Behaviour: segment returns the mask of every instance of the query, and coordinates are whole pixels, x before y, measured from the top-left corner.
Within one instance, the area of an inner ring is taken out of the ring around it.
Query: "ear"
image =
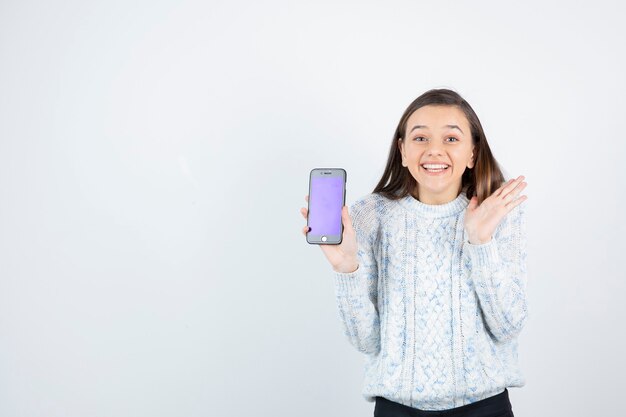
[[[472,168],[475,166],[475,159],[474,157],[475,149],[473,149],[472,152],[470,160],[468,163],[467,167],[471,169]]]
[[[403,142],[400,137],[397,142],[401,155],[402,159],[402,166],[405,167],[407,166],[405,161],[405,157],[403,147]]]

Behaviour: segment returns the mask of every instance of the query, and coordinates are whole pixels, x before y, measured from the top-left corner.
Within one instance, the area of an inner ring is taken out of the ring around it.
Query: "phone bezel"
[[[347,173],[345,169],[341,168],[314,168],[310,171],[309,178],[309,182],[308,205],[307,210],[310,210],[312,197],[311,190],[312,180],[314,176],[322,176],[321,172],[330,172],[330,174],[326,174],[323,176],[332,177],[343,177],[342,196],[342,207],[345,206],[346,195],[347,187],[346,189],[347,181]],[[342,240],[344,227],[342,221],[341,226],[341,231],[339,235],[317,235],[307,232],[306,239],[309,244],[341,244]],[[327,241],[322,241],[323,236],[327,237]],[[307,227],[309,224],[309,217],[307,214]]]

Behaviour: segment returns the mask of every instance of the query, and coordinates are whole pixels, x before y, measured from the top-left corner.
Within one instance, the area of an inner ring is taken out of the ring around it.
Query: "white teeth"
[[[448,167],[447,165],[436,165],[424,164],[426,165],[421,165],[426,169],[444,169]]]

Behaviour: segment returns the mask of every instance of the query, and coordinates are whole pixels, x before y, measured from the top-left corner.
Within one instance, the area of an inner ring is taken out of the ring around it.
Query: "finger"
[[[303,217],[306,219],[307,217],[308,210],[305,208],[301,208],[300,211]]]
[[[302,232],[306,237],[306,235],[309,231],[309,226],[305,226],[302,230]]]
[[[525,195],[523,195],[518,198],[506,204],[507,212],[508,213],[509,212],[515,207],[528,199],[529,198]]]
[[[507,192],[507,190],[503,191],[502,197],[503,199],[508,201],[514,198],[526,187],[527,183],[525,182],[519,182],[515,184],[511,184],[512,189]]]
[[[502,184],[499,188],[494,191],[493,195],[498,196],[499,196],[504,188],[505,187],[513,180],[510,179],[508,180]]]
[[[501,191],[496,195],[500,196],[504,196],[506,195],[520,183],[525,177],[521,175],[514,179],[511,179],[501,187],[500,186]]]
[[[309,202],[308,201],[309,197],[308,193],[306,196],[305,194],[305,201]]]

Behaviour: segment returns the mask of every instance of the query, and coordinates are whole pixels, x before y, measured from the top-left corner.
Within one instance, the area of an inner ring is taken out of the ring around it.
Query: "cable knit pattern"
[[[490,241],[479,245],[470,244],[464,228],[464,215],[469,202],[463,191],[454,201],[439,205],[424,204],[410,195],[394,201],[373,193],[362,197],[351,205],[349,210],[357,236],[359,268],[351,273],[334,272],[336,301],[343,329],[349,342],[365,356],[365,376],[362,394],[367,401],[374,402],[377,395],[408,406],[425,410],[443,410],[461,406],[501,393],[507,387],[523,387],[526,381],[518,365],[517,338],[528,317],[526,297],[526,238],[524,202],[515,207],[502,219]]]

